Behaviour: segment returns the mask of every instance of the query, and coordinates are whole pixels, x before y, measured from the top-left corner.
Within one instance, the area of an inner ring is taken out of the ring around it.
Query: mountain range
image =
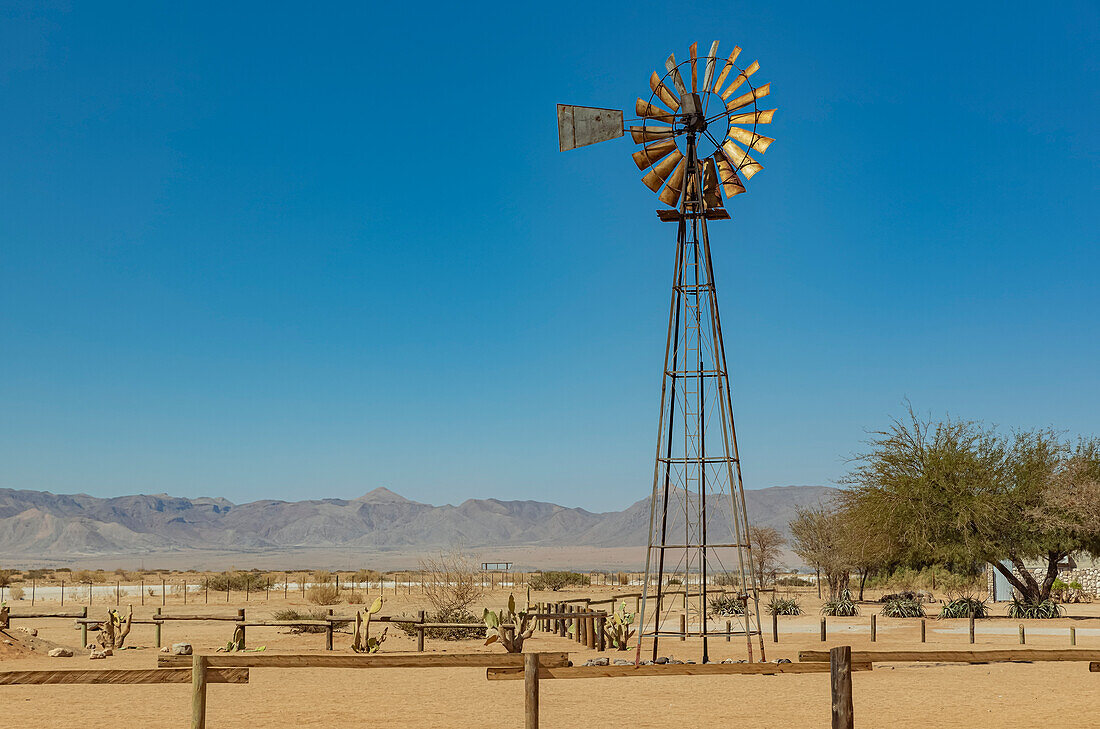
[[[6,561],[25,559],[56,561],[64,558],[211,551],[227,554],[308,548],[322,548],[361,552],[424,550],[460,545],[465,548],[528,547],[576,547],[609,548],[645,546],[649,514],[648,499],[640,500],[624,510],[599,513],[545,502],[469,499],[458,505],[437,506],[409,500],[387,489],[380,487],[358,498],[293,501],[261,500],[237,505],[223,498],[183,498],[161,494],[98,498],[82,494],[62,495],[39,491],[0,489],[0,552]],[[745,491],[750,523],[774,527],[785,533],[797,507],[827,500],[834,489],[817,486],[784,486]],[[711,507],[707,523],[718,526],[729,516],[725,509]],[[684,526],[673,516],[668,528],[677,534]]]

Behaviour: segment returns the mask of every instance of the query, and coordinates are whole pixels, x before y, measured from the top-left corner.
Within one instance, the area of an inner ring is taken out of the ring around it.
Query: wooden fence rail
[[[1003,650],[973,650],[914,651],[898,650],[864,651],[853,651],[851,660],[855,663],[877,662],[948,662],[971,663],[1021,662],[1072,661],[1100,661],[1100,650],[1074,649],[1007,649]],[[830,660],[830,651],[799,651],[798,657],[800,662],[826,662]]]
[[[48,685],[71,684],[184,684],[192,682],[192,671],[187,668],[167,669],[42,670],[14,671],[0,671],[0,685]],[[249,673],[248,668],[221,668],[207,671],[207,682],[214,683],[243,684],[248,683]]]
[[[787,664],[757,663],[728,664],[713,663],[709,664],[674,664],[652,665],[548,667],[542,664],[538,676],[540,680],[553,679],[620,678],[664,676],[747,675],[803,674],[812,673],[827,673],[831,670],[827,663],[791,663]],[[524,668],[488,668],[486,675],[487,680],[517,680],[525,677]],[[852,670],[871,670],[871,663],[852,664]]]
[[[209,667],[266,668],[350,668],[368,669],[387,668],[522,668],[524,659],[521,653],[423,654],[287,654],[227,653],[207,655]],[[188,656],[159,655],[157,665],[161,668],[175,668],[192,664],[192,658]],[[544,666],[561,667],[570,665],[567,651],[541,653]]]

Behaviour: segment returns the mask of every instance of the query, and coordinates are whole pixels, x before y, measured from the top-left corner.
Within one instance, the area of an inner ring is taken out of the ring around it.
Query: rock
[[[89,655],[89,660],[101,659],[105,659],[107,656],[105,652],[96,650],[93,650]]]
[[[21,626],[20,626],[15,629],[34,637],[38,635],[37,629],[33,629]]]
[[[65,658],[73,656],[73,651],[67,648],[60,647],[51,650],[47,653],[49,657],[61,657]]]
[[[633,665],[633,662],[623,659],[614,659],[613,664],[618,666],[627,665]]]
[[[113,650],[108,647],[101,649],[105,656],[112,656],[113,654]]]
[[[667,663],[671,665],[679,665],[684,663],[683,661],[672,658],[668,658],[670,659],[667,659]]]
[[[171,650],[171,655],[179,655],[181,656],[192,655],[193,651],[191,644],[187,643],[177,643],[172,645]]]
[[[785,658],[780,658],[776,660],[777,665],[778,664],[789,664],[793,662],[789,659]]]
[[[160,648],[160,652],[163,653],[168,653],[170,652],[170,648],[166,646]]]
[[[610,663],[610,659],[606,657],[598,657],[590,661],[591,665],[598,666],[608,666]]]
[[[659,657],[652,663],[661,664],[665,664],[669,662],[669,658],[667,657]]]
[[[721,663],[726,664],[731,664],[735,662],[733,658],[728,658],[723,660],[722,659]]]

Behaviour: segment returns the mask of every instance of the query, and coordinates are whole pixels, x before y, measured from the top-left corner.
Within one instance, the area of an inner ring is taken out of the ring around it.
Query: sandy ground
[[[486,682],[483,669],[253,669],[247,686],[210,686],[208,727],[312,727],[373,724],[388,727],[518,727],[523,721],[522,681]],[[854,674],[856,724],[865,727],[972,727],[977,722],[999,727],[1100,726],[1100,674],[1090,674],[1084,662],[974,665],[896,664]],[[663,727],[684,723],[694,726],[783,727],[828,727],[830,713],[829,674],[812,675],[650,678],[549,681],[542,683],[542,723],[545,727],[587,729],[593,726]],[[189,716],[190,686],[0,686],[0,709],[5,725],[23,729],[116,726],[138,722],[143,729],[186,726]],[[804,617],[781,619],[779,645],[772,644],[767,624],[767,658],[797,658],[797,651],[846,644],[861,648],[935,649],[969,648],[964,621],[928,621],[928,644],[919,644],[919,621],[879,619],[879,641],[871,645],[867,625],[873,605],[863,605],[861,618],[831,619],[829,642],[819,642],[816,598],[803,596]],[[0,670],[152,667],[156,661],[152,626],[138,625],[130,642],[139,647],[103,661],[34,657],[0,660]],[[1071,618],[1026,623],[1029,647],[1068,647],[1068,626],[1077,626],[1078,648],[1100,648],[1100,605],[1070,606]],[[206,653],[225,643],[231,631],[230,623],[177,623],[164,626],[164,642],[187,640]],[[292,635],[275,628],[254,628],[249,630],[249,647],[264,645],[270,653],[322,651],[324,635]],[[979,622],[977,648],[1018,647],[1017,621],[997,618]],[[78,648],[79,636],[71,620],[35,620],[42,638]],[[576,663],[596,655],[568,639],[538,635],[528,644],[532,650],[570,650]],[[744,638],[710,640],[712,659],[745,657]],[[699,660],[700,642],[664,639],[660,654]],[[477,642],[428,641],[429,652],[500,651]],[[418,595],[387,596],[386,615],[424,608]],[[263,617],[286,604],[281,599],[230,604],[229,608],[246,607],[250,617]],[[392,632],[383,652],[412,651],[415,640]],[[565,596],[612,594],[613,589],[534,594],[533,601]],[[187,606],[187,612],[226,611],[225,603]],[[337,634],[336,648],[347,653],[348,634]],[[153,614],[153,605],[134,609],[139,618]],[[498,591],[485,604],[502,603],[508,595]],[[166,611],[183,612],[183,605],[172,602]],[[353,606],[340,605],[337,613],[350,613]],[[14,605],[15,615],[29,606]],[[93,605],[92,616],[105,608]],[[307,607],[293,598],[289,604]]]

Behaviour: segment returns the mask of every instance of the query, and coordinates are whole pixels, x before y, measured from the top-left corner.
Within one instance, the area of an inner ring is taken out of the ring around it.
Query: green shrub
[[[771,615],[798,616],[802,614],[802,610],[800,604],[795,598],[791,597],[782,598],[774,596],[767,606],[767,613]]]
[[[972,617],[979,619],[988,617],[988,607],[984,601],[970,596],[963,596],[951,600],[943,606],[939,617],[944,619],[957,618],[967,618]]]
[[[852,599],[849,590],[844,590],[838,599],[825,602],[821,610],[821,614],[826,616],[847,617],[857,616],[859,613],[858,607]]]
[[[483,626],[470,628],[460,627],[436,628],[428,628],[424,630],[426,638],[446,640],[484,639],[486,631]],[[446,609],[427,614],[425,620],[430,623],[481,623],[479,619],[467,610],[459,609]],[[416,636],[415,623],[397,623],[397,627],[410,636]]]
[[[881,615],[888,617],[903,618],[924,617],[925,615],[922,602],[916,598],[901,596],[894,596],[892,599],[884,600]]]
[[[336,587],[334,584],[323,583],[311,585],[306,592],[306,600],[312,604],[321,605],[332,605],[337,603],[341,600]]]
[[[777,579],[775,583],[779,586],[798,587],[810,587],[814,584],[811,580],[797,576],[785,576]]]
[[[326,620],[329,616],[327,612],[323,610],[303,611],[293,609],[277,610],[273,615],[273,620],[280,621],[308,620],[313,621]],[[322,633],[326,632],[326,628],[322,626],[303,626],[291,628],[291,633]],[[337,629],[349,626],[351,621],[333,621],[333,626]]]
[[[529,580],[529,586],[532,590],[543,591],[547,590],[557,591],[570,586],[578,586],[587,587],[591,584],[589,575],[580,573],[564,571],[552,571],[533,575]]]
[[[710,583],[716,586],[725,587],[735,587],[740,585],[740,579],[738,575],[730,572],[720,572],[709,579]]]
[[[1016,619],[1054,619],[1060,617],[1064,611],[1054,600],[1049,599],[1036,603],[1030,603],[1016,599],[1008,606],[1008,617]]]
[[[261,575],[245,572],[227,572],[208,576],[203,581],[204,586],[213,591],[224,591],[228,589],[235,591],[261,591],[266,590],[274,586],[275,582],[273,577],[269,575]]]
[[[741,597],[733,595],[723,595],[709,601],[710,614],[715,617],[737,615],[743,615],[745,612],[745,602]]]

